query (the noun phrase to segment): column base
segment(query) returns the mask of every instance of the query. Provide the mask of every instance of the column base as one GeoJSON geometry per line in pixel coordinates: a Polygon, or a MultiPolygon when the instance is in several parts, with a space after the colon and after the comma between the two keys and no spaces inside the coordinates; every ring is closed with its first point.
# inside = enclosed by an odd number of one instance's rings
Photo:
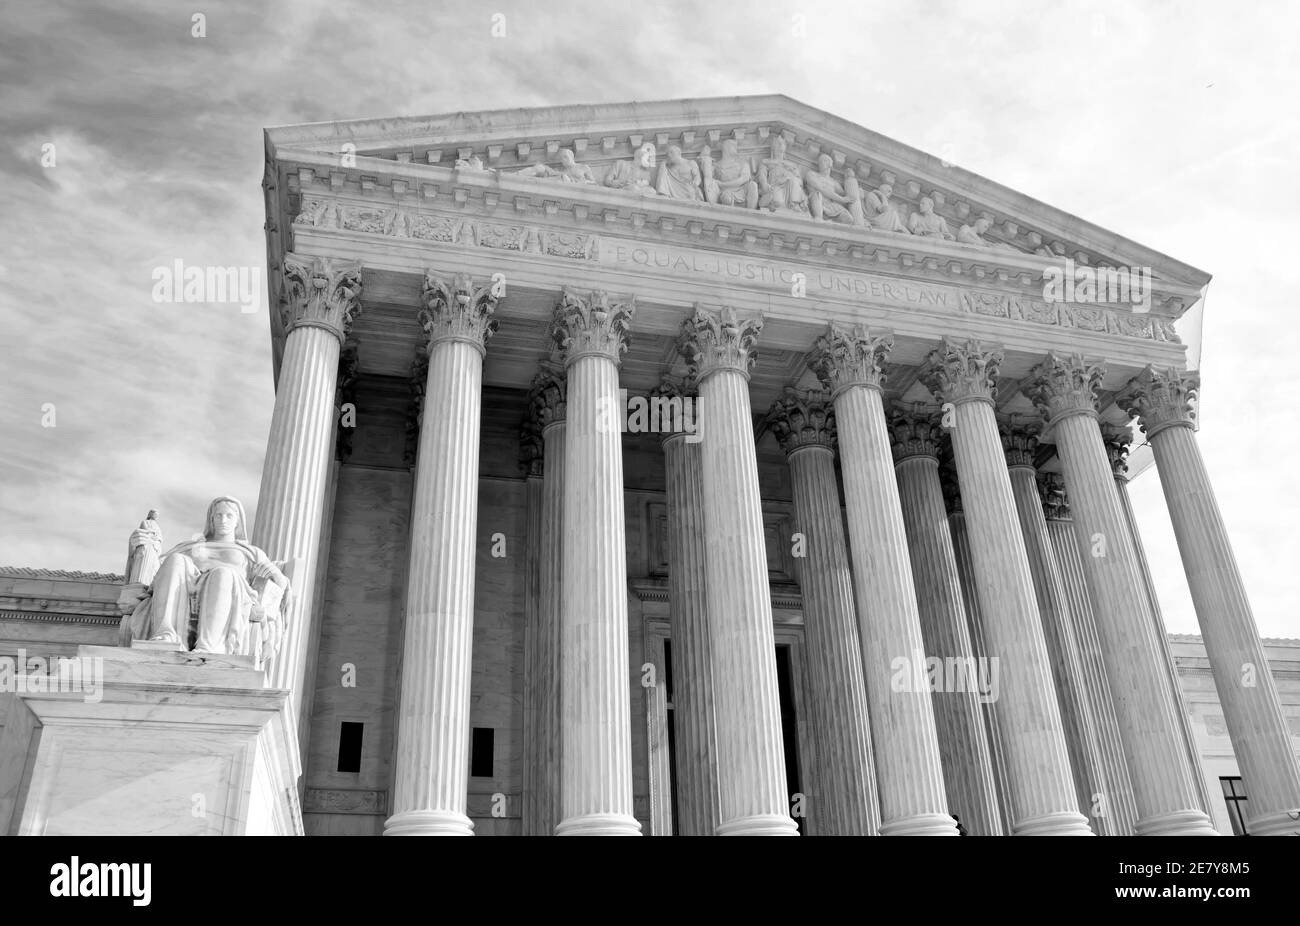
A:
{"type": "Polygon", "coordinates": [[[1287,836],[1300,835],[1300,807],[1289,811],[1278,811],[1255,818],[1246,820],[1246,829],[1251,836],[1287,836]]]}
{"type": "Polygon", "coordinates": [[[956,821],[950,815],[938,814],[921,814],[882,823],[880,830],[881,836],[958,836],[956,821]]]}
{"type": "Polygon", "coordinates": [[[1012,827],[1014,836],[1095,836],[1086,819],[1081,813],[1066,811],[1046,815],[1015,822],[1012,827]]]}
{"type": "Polygon", "coordinates": [[[635,818],[625,814],[609,813],[596,813],[567,818],[557,825],[555,831],[555,836],[641,836],[641,825],[635,818]]]}
{"type": "Polygon", "coordinates": [[[473,836],[474,824],[462,813],[444,810],[414,810],[394,814],[385,823],[384,836],[473,836]]]}
{"type": "Polygon", "coordinates": [[[791,817],[778,814],[759,814],[739,818],[720,823],[715,830],[715,836],[798,836],[798,826],[791,817]]]}
{"type": "Polygon", "coordinates": [[[1137,836],[1216,836],[1220,835],[1214,828],[1209,818],[1203,812],[1192,810],[1181,810],[1153,817],[1142,818],[1135,824],[1134,831],[1137,836]]]}

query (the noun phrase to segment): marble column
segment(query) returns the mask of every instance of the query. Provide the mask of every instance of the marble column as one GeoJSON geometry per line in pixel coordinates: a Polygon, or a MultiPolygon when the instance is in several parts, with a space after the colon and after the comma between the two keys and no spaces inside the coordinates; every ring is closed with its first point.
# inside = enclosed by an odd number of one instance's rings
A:
{"type": "Polygon", "coordinates": [[[1090,815],[1104,835],[1134,836],[1137,813],[1111,688],[1107,675],[1082,563],[1065,492],[1063,477],[1058,473],[1038,472],[1037,483],[1048,534],[1059,569],[1080,658],[1080,664],[1105,780],[1102,803],[1090,815]]]}
{"type": "MultiPolygon", "coordinates": [[[[941,436],[938,416],[929,409],[913,407],[897,409],[891,419],[892,448],[916,591],[922,633],[928,655],[943,659],[954,658],[964,665],[977,666],[968,628],[956,560],[939,475],[938,446],[941,436]]],[[[971,690],[932,692],[949,807],[970,835],[1003,835],[996,782],[979,693],[971,690]]]]}
{"type": "Polygon", "coordinates": [[[1137,416],[1151,444],[1228,732],[1249,799],[1247,829],[1253,835],[1287,835],[1300,829],[1300,768],[1242,579],[1194,434],[1195,408],[1200,376],[1171,369],[1157,370],[1150,366],[1127,384],[1115,401],[1130,414],[1137,416]]]}
{"type": "Polygon", "coordinates": [[[306,694],[307,646],[313,635],[314,611],[322,519],[334,446],[334,403],[341,348],[360,309],[361,264],[286,254],[283,261],[284,287],[281,317],[286,335],[251,542],[262,548],[273,561],[293,562],[292,589],[283,639],[269,667],[268,687],[289,689],[288,709],[293,727],[297,731],[306,694]]]}
{"type": "Polygon", "coordinates": [[[857,619],[871,724],[883,835],[957,836],[956,825],[947,808],[942,762],[929,686],[916,684],[916,659],[923,656],[924,646],[904,523],[883,405],[884,362],[893,346],[892,334],[869,332],[863,325],[851,329],[832,323],[814,346],[808,361],[834,403],[848,522],[857,619]]]}
{"type": "MultiPolygon", "coordinates": [[[[978,658],[989,659],[991,655],[984,630],[984,621],[980,613],[973,561],[957,479],[956,467],[951,455],[951,442],[947,440],[945,449],[941,447],[940,478],[968,626],[973,654],[978,658]]],[[[983,703],[981,707],[993,769],[1002,835],[1012,832],[1011,803],[1006,759],[1002,749],[1003,738],[997,724],[997,718],[991,703],[983,703]]]]}
{"type": "Polygon", "coordinates": [[[619,392],[619,368],[635,308],[634,301],[612,302],[604,291],[581,295],[566,290],[555,310],[552,332],[555,345],[563,353],[567,382],[566,393],[560,631],[560,669],[561,817],[556,836],[637,836],[642,829],[633,815],[630,691],[624,501],[619,392]]]}
{"type": "Polygon", "coordinates": [[[1093,835],[1085,817],[1080,813],[1029,564],[998,432],[994,403],[1002,354],[972,341],[961,344],[948,341],[930,355],[926,384],[944,403],[962,495],[987,645],[1000,670],[1000,690],[993,699],[1007,764],[1014,835],[1093,835]]]}
{"type": "Polygon", "coordinates": [[[534,739],[537,762],[533,795],[535,835],[552,836],[560,822],[562,741],[561,728],[562,586],[564,562],[564,517],[566,450],[566,378],[562,367],[545,363],[534,379],[530,393],[530,414],[542,441],[542,471],[540,509],[540,547],[538,553],[537,617],[535,654],[536,702],[534,739]]]}
{"type": "Polygon", "coordinates": [[[860,644],[856,622],[852,582],[834,462],[835,430],[833,407],[823,394],[788,391],[770,407],[767,423],[787,457],[791,475],[795,518],[805,546],[800,574],[805,640],[809,658],[812,693],[809,707],[818,748],[815,805],[820,835],[877,835],[880,823],[860,644]]]}
{"type": "Polygon", "coordinates": [[[524,661],[523,704],[522,708],[521,827],[523,836],[549,835],[553,830],[544,829],[541,782],[544,738],[540,735],[543,678],[541,671],[542,634],[540,624],[541,602],[541,561],[543,554],[544,453],[541,432],[533,417],[531,402],[521,426],[521,462],[525,471],[524,661]]]}
{"type": "Polygon", "coordinates": [[[705,519],[706,579],[717,743],[720,820],[716,835],[797,835],[787,795],[770,592],[748,381],[762,320],[757,318],[739,319],[728,306],[715,316],[697,304],[683,326],[679,347],[698,386],[705,519]]]}
{"type": "Polygon", "coordinates": [[[1095,395],[1102,382],[1103,366],[1075,356],[1067,361],[1051,354],[1031,372],[1023,387],[1045,418],[1063,468],[1076,533],[1112,692],[1118,694],[1116,709],[1138,812],[1137,835],[1216,835],[1208,817],[1199,808],[1193,775],[1182,740],[1132,542],[1125,525],[1099,426],[1095,395]]]}
{"type": "Polygon", "coordinates": [[[1085,684],[1078,644],[1074,633],[1062,577],[1048,533],[1037,485],[1035,458],[1038,447],[1038,427],[1010,422],[1001,427],[1002,443],[1036,594],[1044,639],[1047,647],[1080,807],[1085,810],[1096,835],[1113,835],[1105,809],[1106,781],[1085,684]]]}
{"type": "Polygon", "coordinates": [[[1180,728],[1197,789],[1200,809],[1213,819],[1210,800],[1199,751],[1186,701],[1183,694],[1153,580],[1127,489],[1127,454],[1133,436],[1130,428],[1110,425],[1102,427],[1102,433],[1129,535],[1133,544],[1152,617],[1155,634],[1167,672],[1167,676],[1180,728]]]}
{"type": "MultiPolygon", "coordinates": [[[[698,432],[670,431],[663,437],[667,513],[668,577],[675,707],[676,784],[678,836],[713,836],[722,819],[718,785],[718,752],[714,708],[712,654],[709,633],[703,455],[698,432]]],[[[655,395],[699,402],[694,384],[664,380],[655,395]]]]}
{"type": "Polygon", "coordinates": [[[473,635],[482,372],[487,341],[495,331],[496,290],[493,284],[477,287],[468,275],[458,274],[449,282],[430,272],[425,276],[419,320],[428,346],[428,367],[413,501],[392,814],[385,824],[385,836],[472,836],[473,826],[466,813],[469,764],[471,655],[473,635]]]}

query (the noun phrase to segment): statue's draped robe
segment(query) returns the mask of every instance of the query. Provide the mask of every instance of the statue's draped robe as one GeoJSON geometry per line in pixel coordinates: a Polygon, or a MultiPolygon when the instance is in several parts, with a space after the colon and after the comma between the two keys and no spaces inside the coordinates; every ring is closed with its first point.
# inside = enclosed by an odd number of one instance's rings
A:
{"type": "Polygon", "coordinates": [[[193,650],[211,653],[251,654],[249,635],[250,620],[261,618],[255,607],[272,621],[279,609],[281,589],[273,583],[267,583],[259,594],[250,580],[255,566],[271,562],[262,550],[243,541],[202,541],[181,544],[166,554],[152,584],[152,595],[131,617],[131,638],[177,642],[188,648],[192,601],[197,605],[198,623],[193,650]]]}

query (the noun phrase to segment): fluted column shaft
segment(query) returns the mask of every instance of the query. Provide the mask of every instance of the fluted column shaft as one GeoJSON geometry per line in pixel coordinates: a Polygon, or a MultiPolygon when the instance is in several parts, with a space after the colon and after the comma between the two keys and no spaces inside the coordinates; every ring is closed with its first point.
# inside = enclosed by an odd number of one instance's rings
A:
{"type": "Polygon", "coordinates": [[[1083,678],[1104,773],[1105,787],[1097,812],[1102,819],[1102,831],[1108,835],[1134,835],[1137,813],[1112,694],[1073,525],[1064,502],[1064,490],[1058,474],[1039,475],[1040,493],[1048,485],[1044,503],[1047,530],[1059,568],[1078,647],[1083,678]]]}
{"type": "Polygon", "coordinates": [[[1056,692],[1075,780],[1079,806],[1087,810],[1091,824],[1098,835],[1116,835],[1104,807],[1106,779],[1085,684],[1079,649],[1070,620],[1068,601],[1056,557],[1050,541],[1037,487],[1036,472],[1032,465],[1011,465],[1009,473],[1037,599],[1043,633],[1053,671],[1056,692]],[[1100,813],[1093,814],[1094,805],[1100,813]]]}
{"type": "MultiPolygon", "coordinates": [[[[1139,568],[1153,619],[1155,635],[1166,670],[1166,675],[1196,788],[1199,808],[1212,818],[1211,800],[1191,719],[1181,686],[1154,584],[1127,489],[1127,478],[1117,473],[1115,483],[1126,525],[1137,555],[1139,568]]],[[[1108,440],[1108,452],[1111,445],[1108,440]]]]}
{"type": "Polygon", "coordinates": [[[561,597],[561,818],[556,835],[640,835],[640,826],[633,813],[623,468],[621,450],[618,359],[625,346],[633,308],[609,305],[606,295],[594,292],[589,299],[566,292],[556,314],[554,334],[565,355],[567,386],[561,597]]]}
{"type": "Polygon", "coordinates": [[[1093,835],[1085,817],[1080,813],[1031,574],[1000,439],[993,403],[1001,354],[972,342],[962,346],[949,342],[930,356],[934,367],[928,384],[946,404],[952,417],[951,442],[959,480],[987,645],[1000,664],[1001,690],[993,703],[1006,759],[1014,835],[1093,835]]]}
{"type": "Polygon", "coordinates": [[[289,689],[288,707],[292,729],[300,726],[302,705],[307,698],[304,687],[315,608],[322,517],[334,448],[334,402],[342,343],[359,308],[360,264],[284,255],[285,299],[282,316],[287,332],[260,486],[257,514],[250,541],[275,561],[295,561],[284,636],[269,668],[268,687],[289,689]]]}
{"type": "MultiPolygon", "coordinates": [[[[922,634],[928,654],[943,659],[950,657],[968,665],[976,665],[966,618],[953,543],[946,516],[936,457],[927,453],[907,453],[905,448],[895,469],[914,576],[922,634]]],[[[970,689],[932,693],[945,777],[948,805],[971,835],[1003,835],[993,764],[978,692],[970,689]]],[[[899,443],[895,444],[896,457],[900,454],[899,443]]]]}
{"type": "Polygon", "coordinates": [[[1192,429],[1198,377],[1171,371],[1160,373],[1149,367],[1121,396],[1126,407],[1139,415],[1152,447],[1233,750],[1249,797],[1247,829],[1253,834],[1282,835],[1300,831],[1300,771],[1274,679],[1271,674],[1237,563],[1192,429]]]}
{"type": "Polygon", "coordinates": [[[1124,522],[1095,409],[1095,394],[1103,376],[1100,364],[1050,357],[1033,372],[1028,390],[1043,413],[1056,443],[1099,634],[1124,745],[1139,818],[1135,829],[1138,835],[1216,835],[1210,821],[1199,808],[1193,778],[1180,733],[1132,543],[1124,522]]]}
{"type": "Polygon", "coordinates": [[[540,618],[541,606],[540,574],[543,551],[543,519],[542,508],[545,489],[542,472],[528,472],[525,481],[525,527],[524,630],[524,677],[522,721],[523,760],[521,769],[522,791],[522,831],[525,836],[548,835],[551,831],[544,828],[541,783],[544,741],[541,736],[542,692],[541,656],[542,634],[540,618]]]}
{"type": "Polygon", "coordinates": [[[813,810],[820,835],[878,835],[879,818],[869,721],[846,540],[834,466],[834,421],[830,404],[820,393],[804,394],[790,391],[773,405],[767,420],[786,454],[791,472],[794,513],[805,546],[800,571],[805,639],[811,670],[812,695],[810,709],[817,745],[816,792],[813,810]]]}
{"type": "Polygon", "coordinates": [[[859,634],[877,770],[882,835],[957,835],[956,825],[947,809],[944,776],[929,686],[917,691],[912,663],[924,648],[907,542],[881,393],[884,360],[892,348],[892,335],[873,334],[861,327],[851,330],[832,324],[816,345],[809,362],[833,400],[839,441],[859,634]]]}
{"type": "Polygon", "coordinates": [[[766,551],[748,382],[761,319],[739,319],[726,307],[719,316],[698,307],[683,326],[682,348],[698,386],[706,537],[706,578],[713,676],[721,820],[716,835],[797,835],[797,828],[789,812],[766,551]]]}
{"type": "Polygon", "coordinates": [[[673,646],[674,710],[676,751],[677,815],[680,836],[713,836],[721,819],[717,774],[717,741],[714,717],[712,655],[708,626],[705,512],[702,450],[698,441],[688,440],[684,433],[675,433],[663,440],[665,471],[669,568],[668,581],[673,646]]]}
{"type": "MultiPolygon", "coordinates": [[[[969,537],[967,533],[964,512],[957,503],[950,511],[948,520],[971,640],[972,652],[978,658],[989,659],[993,655],[989,650],[980,609],[969,537]]],[[[1002,744],[1004,738],[1000,730],[992,702],[981,705],[987,741],[991,757],[993,774],[997,789],[999,817],[1002,835],[1010,834],[1013,828],[1008,767],[1002,744]]],[[[955,471],[950,469],[949,474],[955,481],[955,471]]]]}
{"type": "Polygon", "coordinates": [[[473,826],[466,814],[468,775],[470,684],[476,542],[482,355],[472,344],[445,339],[431,346],[412,514],[411,549],[403,655],[393,812],[385,827],[385,835],[472,835],[473,826]]]}
{"type": "Polygon", "coordinates": [[[542,511],[542,547],[539,560],[538,710],[537,719],[538,754],[540,763],[536,780],[539,829],[538,835],[553,835],[560,820],[562,769],[561,697],[563,652],[562,647],[563,570],[566,544],[564,530],[567,446],[565,420],[557,420],[544,429],[544,465],[542,511]]]}

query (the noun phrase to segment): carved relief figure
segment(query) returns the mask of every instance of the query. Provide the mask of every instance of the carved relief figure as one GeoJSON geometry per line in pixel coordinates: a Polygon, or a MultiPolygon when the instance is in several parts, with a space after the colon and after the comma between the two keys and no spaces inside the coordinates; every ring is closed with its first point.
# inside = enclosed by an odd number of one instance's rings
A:
{"type": "Polygon", "coordinates": [[[706,198],[709,203],[756,209],[758,202],[759,192],[749,162],[739,156],[737,142],[733,139],[727,139],[721,144],[722,156],[716,163],[712,159],[710,149],[706,146],[701,155],[701,164],[703,172],[703,182],[706,198]]]}
{"type": "Polygon", "coordinates": [[[909,221],[909,230],[915,235],[952,240],[954,236],[950,232],[944,219],[934,212],[934,203],[932,198],[928,196],[922,196],[919,203],[920,208],[918,212],[913,213],[909,221]]]}
{"type": "Polygon", "coordinates": [[[126,584],[141,583],[146,585],[151,582],[159,567],[163,536],[157,519],[159,511],[151,509],[130,536],[128,543],[128,561],[124,572],[126,584]]]}
{"type": "Polygon", "coordinates": [[[991,227],[991,221],[984,217],[980,217],[971,225],[962,225],[958,231],[955,239],[960,242],[990,248],[1009,249],[1002,243],[983,237],[991,227]]]}
{"type": "Polygon", "coordinates": [[[892,189],[891,184],[883,184],[874,191],[865,192],[863,199],[869,225],[874,229],[900,233],[910,233],[902,220],[897,208],[891,201],[892,189]]]}
{"type": "Polygon", "coordinates": [[[651,143],[645,143],[637,149],[633,160],[615,162],[604,182],[606,186],[644,196],[654,196],[659,195],[653,186],[656,157],[655,146],[651,143]]]}
{"type": "Polygon", "coordinates": [[[263,657],[273,651],[283,629],[280,612],[290,581],[262,550],[247,542],[244,509],[234,497],[218,497],[209,504],[203,538],[180,544],[163,556],[149,595],[132,612],[127,623],[129,638],[179,643],[182,649],[200,653],[254,655],[260,641],[263,657]],[[258,641],[250,636],[251,624],[262,624],[258,641]],[[191,629],[191,617],[197,613],[196,627],[191,629]]]}
{"type": "Polygon", "coordinates": [[[595,184],[596,181],[590,167],[584,164],[577,163],[574,153],[571,149],[560,149],[559,155],[560,159],[560,167],[558,173],[559,179],[566,182],[595,184]]]}
{"type": "Polygon", "coordinates": [[[809,208],[813,218],[819,221],[827,219],[858,225],[864,224],[862,208],[857,196],[849,196],[831,174],[833,160],[830,155],[821,154],[816,169],[810,168],[805,175],[809,208]]]}
{"type": "Polygon", "coordinates": [[[488,170],[478,156],[473,155],[467,159],[458,158],[455,163],[455,169],[460,170],[478,171],[485,172],[488,170]]]}
{"type": "Polygon", "coordinates": [[[674,145],[668,147],[666,160],[660,168],[657,189],[659,194],[668,197],[698,201],[704,198],[701,187],[702,179],[699,166],[683,157],[681,147],[674,145]]]}
{"type": "Polygon", "coordinates": [[[809,205],[796,164],[785,160],[786,142],[780,134],[773,138],[770,158],[762,160],[759,168],[758,183],[760,193],[758,205],[771,211],[785,210],[806,213],[809,205]]]}

